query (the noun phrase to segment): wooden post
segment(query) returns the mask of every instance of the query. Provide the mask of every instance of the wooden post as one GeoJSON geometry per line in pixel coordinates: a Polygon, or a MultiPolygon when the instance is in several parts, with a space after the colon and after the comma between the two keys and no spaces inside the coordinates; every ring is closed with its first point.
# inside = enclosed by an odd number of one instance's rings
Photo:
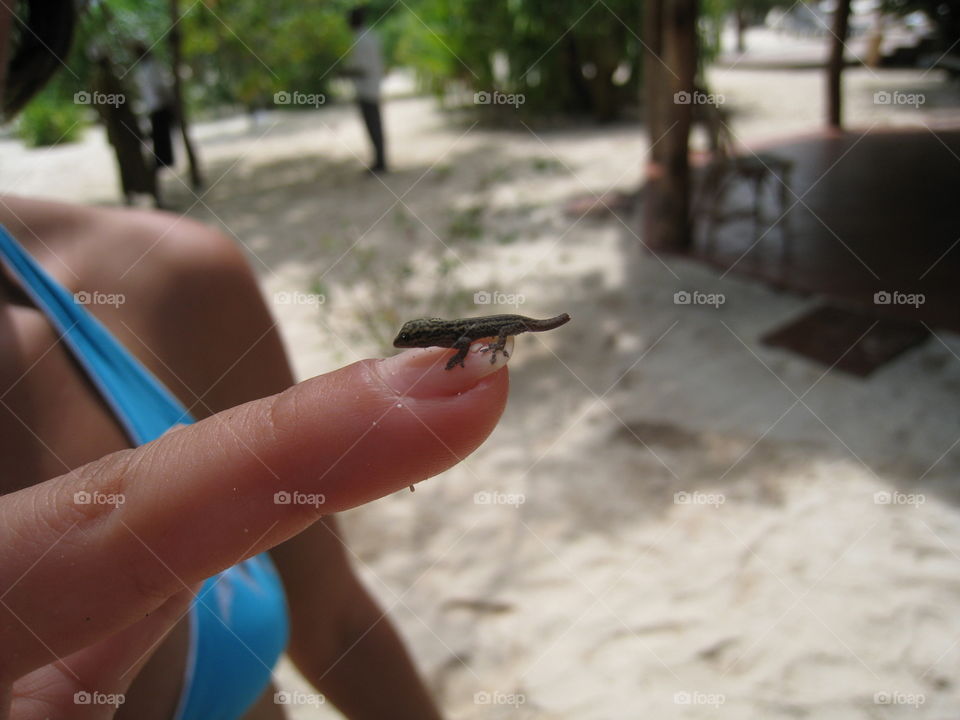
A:
{"type": "Polygon", "coordinates": [[[202,187],[203,181],[198,159],[189,135],[182,90],[182,81],[180,71],[182,56],[180,31],[179,26],[180,17],[178,0],[170,0],[169,5],[171,28],[168,36],[171,56],[174,112],[177,123],[180,128],[189,164],[189,170],[192,188],[197,191],[202,187]]]}
{"type": "Polygon", "coordinates": [[[844,52],[848,29],[851,0],[837,0],[832,25],[832,33],[830,49],[827,66],[827,124],[830,129],[842,130],[842,95],[841,82],[844,63],[844,52]]]}
{"type": "Polygon", "coordinates": [[[647,163],[643,205],[643,241],[649,248],[683,252],[689,248],[693,239],[691,216],[691,182],[689,162],[689,133],[692,119],[693,99],[697,54],[696,22],[698,13],[697,0],[648,0],[645,18],[646,43],[645,66],[646,114],[651,143],[655,143],[647,163]]]}

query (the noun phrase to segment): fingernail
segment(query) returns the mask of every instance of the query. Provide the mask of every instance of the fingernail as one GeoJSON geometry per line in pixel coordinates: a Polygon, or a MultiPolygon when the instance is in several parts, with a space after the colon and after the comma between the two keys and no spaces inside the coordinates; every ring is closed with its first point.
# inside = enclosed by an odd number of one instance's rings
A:
{"type": "MultiPolygon", "coordinates": [[[[441,348],[411,349],[377,362],[375,366],[381,378],[398,395],[421,398],[448,396],[469,390],[483,378],[500,370],[507,365],[507,359],[502,352],[497,352],[496,361],[492,363],[490,353],[479,352],[488,342],[478,342],[473,344],[464,360],[464,366],[457,365],[446,371],[446,364],[457,351],[441,348]]],[[[509,337],[506,344],[507,353],[512,354],[513,338],[509,337]]]]}

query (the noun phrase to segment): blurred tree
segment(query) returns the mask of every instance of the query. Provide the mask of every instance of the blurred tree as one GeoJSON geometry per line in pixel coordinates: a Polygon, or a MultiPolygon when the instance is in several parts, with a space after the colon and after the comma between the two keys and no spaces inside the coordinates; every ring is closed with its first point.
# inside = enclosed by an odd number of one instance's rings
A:
{"type": "Polygon", "coordinates": [[[198,192],[203,184],[203,180],[198,158],[189,133],[187,115],[183,94],[182,70],[182,36],[179,22],[181,17],[178,0],[169,0],[168,8],[171,25],[168,35],[168,46],[170,53],[170,59],[169,66],[171,70],[173,111],[176,123],[180,128],[188,160],[192,188],[198,192]]]}
{"type": "Polygon", "coordinates": [[[647,248],[656,251],[684,252],[691,247],[693,239],[690,207],[692,190],[689,160],[689,135],[693,114],[689,98],[693,91],[697,66],[697,42],[698,0],[646,0],[644,44],[647,55],[644,71],[645,112],[651,148],[646,160],[645,181],[643,195],[642,237],[647,248]]]}
{"type": "Polygon", "coordinates": [[[192,6],[184,15],[182,32],[184,60],[191,71],[191,88],[196,100],[208,104],[240,105],[249,110],[274,106],[274,93],[280,92],[314,94],[325,93],[330,80],[336,76],[337,65],[351,45],[351,37],[344,19],[345,3],[304,4],[298,0],[276,0],[266,3],[261,0],[231,0],[227,2],[206,0],[192,6]]]}
{"type": "MultiPolygon", "coordinates": [[[[461,81],[474,91],[523,94],[523,112],[538,115],[558,114],[591,115],[601,121],[614,119],[628,103],[636,103],[639,94],[641,51],[641,3],[617,0],[589,5],[579,0],[510,0],[494,3],[484,0],[412,0],[392,17],[388,31],[395,36],[394,50],[397,62],[414,67],[430,89],[443,94],[451,81],[461,81]]],[[[486,109],[493,111],[499,109],[491,104],[486,109]]]]}

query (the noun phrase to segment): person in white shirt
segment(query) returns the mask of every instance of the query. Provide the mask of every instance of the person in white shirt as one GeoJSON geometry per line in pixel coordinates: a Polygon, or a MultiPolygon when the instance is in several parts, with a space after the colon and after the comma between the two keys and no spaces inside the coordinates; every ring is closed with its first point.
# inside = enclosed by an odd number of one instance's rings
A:
{"type": "Polygon", "coordinates": [[[374,31],[366,26],[366,8],[361,6],[349,11],[348,21],[355,34],[355,42],[348,59],[345,74],[352,78],[355,86],[356,99],[374,150],[374,162],[368,170],[377,173],[386,171],[385,147],[380,108],[380,86],[383,74],[383,63],[380,39],[374,31]]]}

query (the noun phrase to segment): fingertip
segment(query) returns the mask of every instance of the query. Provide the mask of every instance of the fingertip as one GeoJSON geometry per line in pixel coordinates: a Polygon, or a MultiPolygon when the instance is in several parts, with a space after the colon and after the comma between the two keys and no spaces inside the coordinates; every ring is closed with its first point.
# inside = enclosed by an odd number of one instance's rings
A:
{"type": "Polygon", "coordinates": [[[470,389],[483,379],[497,373],[506,367],[513,345],[513,338],[509,337],[505,351],[491,351],[484,342],[474,342],[460,363],[455,363],[459,351],[443,348],[414,348],[375,362],[374,369],[385,384],[391,388],[397,395],[420,398],[454,396],[470,389]]]}

